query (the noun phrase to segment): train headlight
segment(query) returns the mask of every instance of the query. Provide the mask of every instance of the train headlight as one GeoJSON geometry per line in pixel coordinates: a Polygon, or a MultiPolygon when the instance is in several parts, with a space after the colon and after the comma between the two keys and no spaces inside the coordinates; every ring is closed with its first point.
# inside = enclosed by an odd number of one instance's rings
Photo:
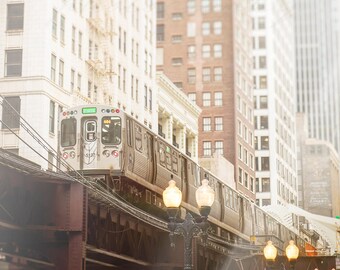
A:
{"type": "Polygon", "coordinates": [[[67,159],[69,155],[67,154],[69,153],[65,152],[63,154],[63,159],[67,159]]]}
{"type": "Polygon", "coordinates": [[[105,157],[109,157],[110,156],[110,152],[108,150],[104,150],[102,153],[105,157]]]}
{"type": "Polygon", "coordinates": [[[70,154],[70,158],[74,159],[76,155],[74,151],[71,151],[70,154]]]}
{"type": "Polygon", "coordinates": [[[104,113],[105,113],[105,109],[102,109],[101,112],[104,113]]]}
{"type": "Polygon", "coordinates": [[[119,154],[117,150],[113,150],[112,152],[112,156],[117,157],[118,157],[119,154]]]}

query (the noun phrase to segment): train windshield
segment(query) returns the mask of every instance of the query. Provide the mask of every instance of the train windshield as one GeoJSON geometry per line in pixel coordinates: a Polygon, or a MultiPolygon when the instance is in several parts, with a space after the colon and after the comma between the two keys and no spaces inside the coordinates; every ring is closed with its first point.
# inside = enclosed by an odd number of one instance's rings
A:
{"type": "Polygon", "coordinates": [[[114,144],[116,145],[121,143],[121,118],[117,116],[106,116],[102,118],[102,143],[105,144],[114,144]]]}
{"type": "Polygon", "coordinates": [[[61,121],[61,146],[64,147],[74,146],[76,143],[76,119],[74,118],[68,118],[70,119],[65,119],[61,121]]]}

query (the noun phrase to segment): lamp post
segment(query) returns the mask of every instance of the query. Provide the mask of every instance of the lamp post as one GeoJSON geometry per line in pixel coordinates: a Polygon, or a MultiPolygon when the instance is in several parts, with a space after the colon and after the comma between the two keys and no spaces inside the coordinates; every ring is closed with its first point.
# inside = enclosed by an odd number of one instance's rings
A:
{"type": "Polygon", "coordinates": [[[167,210],[170,222],[169,221],[168,227],[170,231],[170,238],[171,246],[174,247],[174,242],[173,238],[175,234],[179,234],[183,235],[184,241],[184,270],[189,270],[193,269],[192,260],[192,238],[200,234],[203,239],[204,243],[206,242],[209,225],[207,219],[214,201],[214,191],[208,184],[208,180],[204,179],[201,186],[196,190],[196,199],[202,220],[199,222],[195,221],[192,215],[188,212],[183,222],[176,222],[176,219],[182,198],[182,192],[176,187],[176,183],[173,179],[169,181],[169,186],[163,191],[163,200],[167,210]]]}
{"type": "MultiPolygon", "coordinates": [[[[295,265],[297,259],[299,254],[299,250],[297,246],[295,245],[293,240],[289,240],[289,244],[286,248],[286,256],[288,260],[291,269],[294,269],[295,265]]],[[[268,241],[263,251],[268,267],[271,268],[273,267],[275,260],[277,256],[277,251],[276,247],[272,244],[272,241],[268,241]]]]}

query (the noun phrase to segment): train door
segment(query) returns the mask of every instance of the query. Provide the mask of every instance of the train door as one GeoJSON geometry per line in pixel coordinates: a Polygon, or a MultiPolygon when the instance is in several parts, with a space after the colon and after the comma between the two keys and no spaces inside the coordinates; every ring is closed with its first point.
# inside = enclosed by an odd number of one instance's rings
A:
{"type": "Polygon", "coordinates": [[[81,136],[82,146],[80,150],[81,151],[80,156],[81,157],[80,164],[80,169],[84,170],[88,169],[92,169],[97,167],[97,153],[98,143],[97,132],[98,126],[97,119],[96,117],[92,117],[90,118],[83,118],[81,122],[81,136]]]}
{"type": "Polygon", "coordinates": [[[152,134],[151,134],[148,132],[146,132],[145,137],[146,135],[147,150],[146,148],[147,154],[147,161],[148,159],[147,166],[148,166],[146,180],[147,178],[147,181],[154,183],[155,181],[154,177],[155,171],[154,172],[155,168],[154,151],[154,143],[152,134]]]}

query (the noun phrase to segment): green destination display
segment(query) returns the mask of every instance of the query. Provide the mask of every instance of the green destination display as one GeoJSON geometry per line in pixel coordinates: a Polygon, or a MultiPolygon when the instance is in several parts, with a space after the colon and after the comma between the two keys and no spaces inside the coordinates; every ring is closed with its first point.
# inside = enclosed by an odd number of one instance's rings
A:
{"type": "Polygon", "coordinates": [[[95,114],[97,112],[97,108],[95,107],[86,107],[82,109],[82,114],[95,114]]]}

